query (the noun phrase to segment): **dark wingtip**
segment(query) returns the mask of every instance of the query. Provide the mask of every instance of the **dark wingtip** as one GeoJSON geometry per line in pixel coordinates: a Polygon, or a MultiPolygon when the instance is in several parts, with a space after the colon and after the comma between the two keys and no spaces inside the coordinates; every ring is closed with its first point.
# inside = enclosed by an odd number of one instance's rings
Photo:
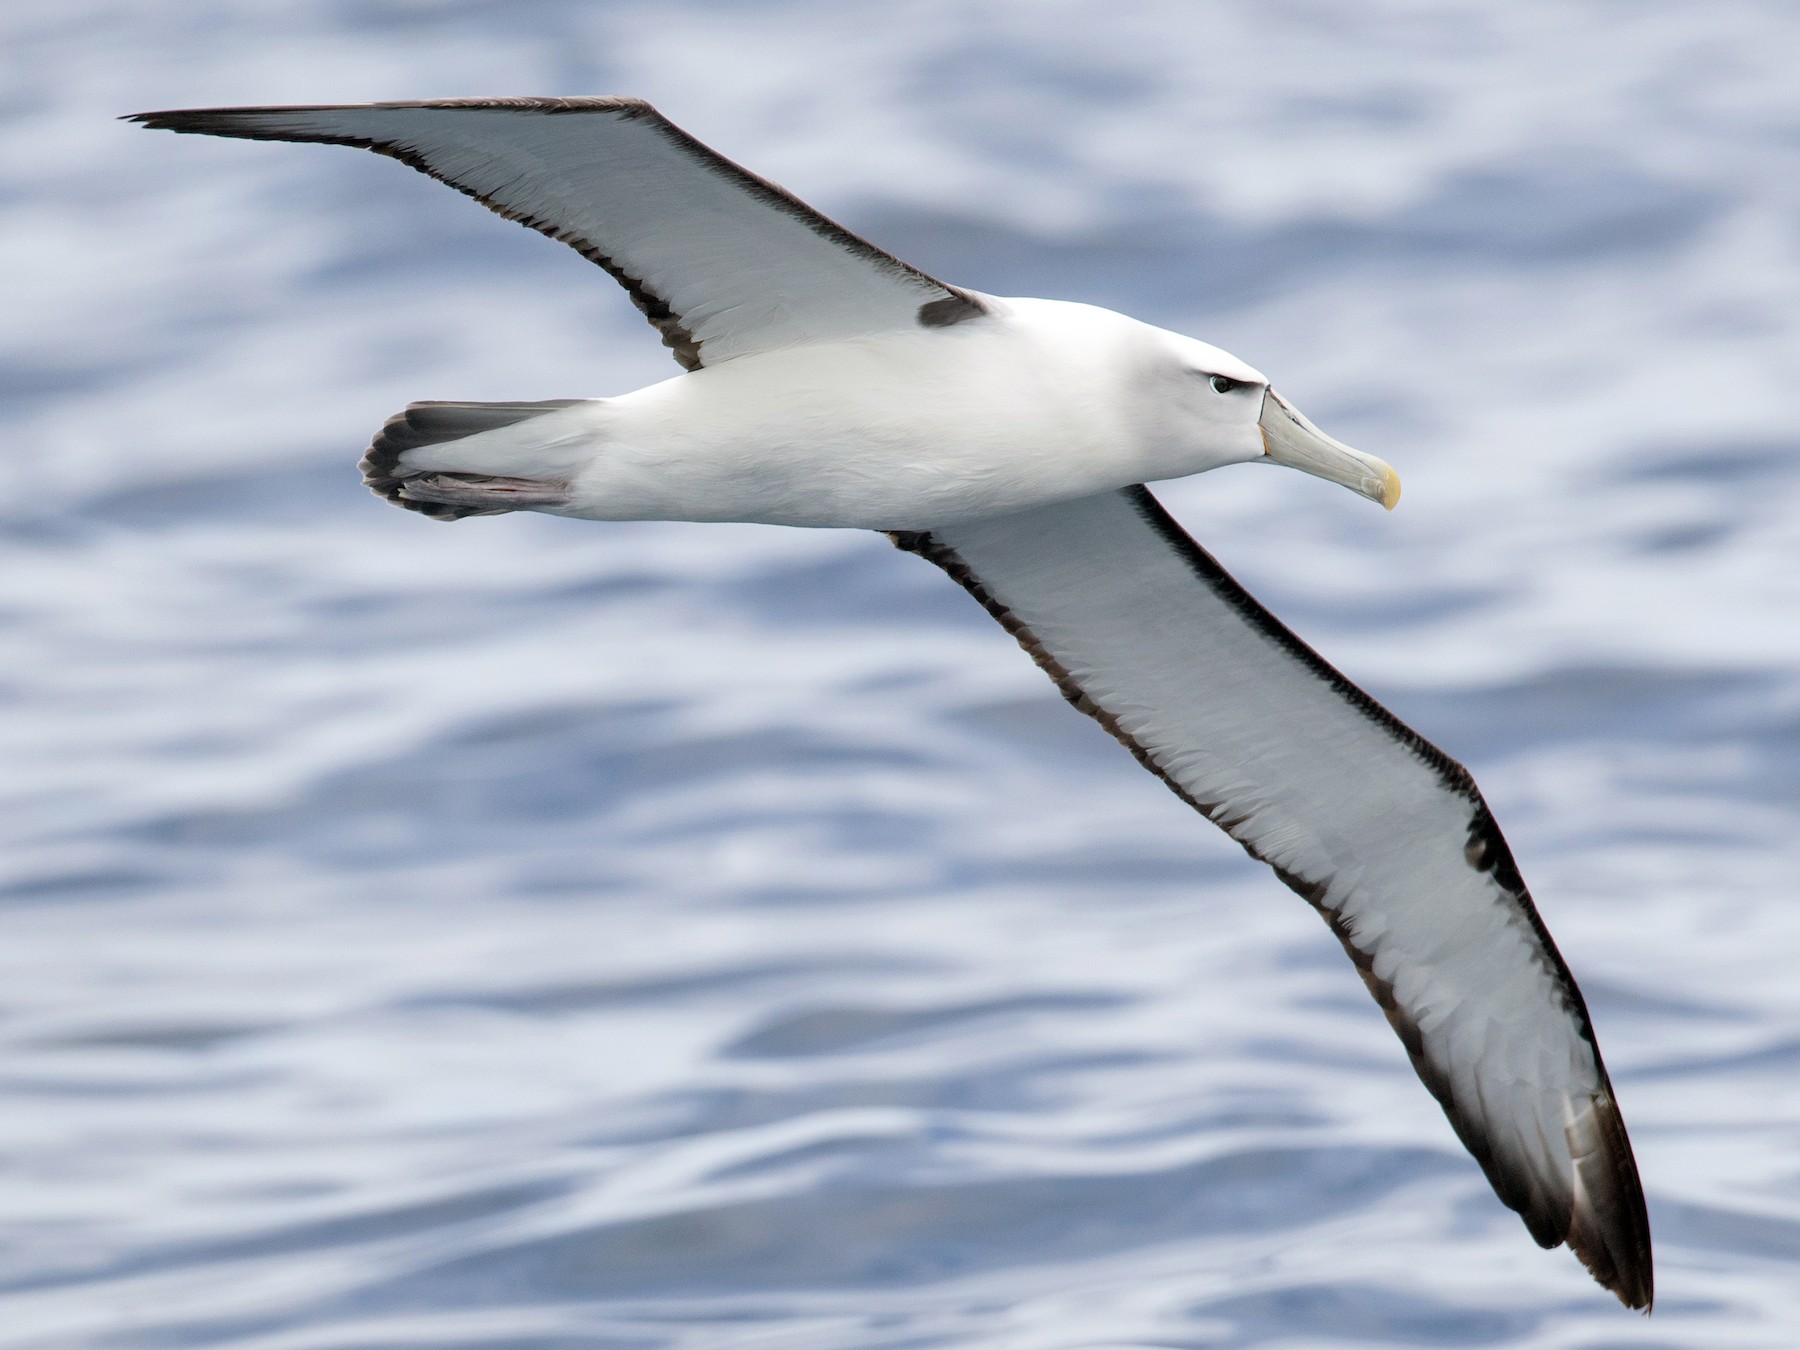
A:
{"type": "Polygon", "coordinates": [[[223,108],[155,111],[126,115],[119,119],[151,129],[159,129],[188,134],[202,134],[243,139],[279,140],[290,138],[258,127],[245,119],[245,115],[270,111],[266,109],[228,109],[223,108]]]}
{"type": "Polygon", "coordinates": [[[1568,1245],[1597,1282],[1615,1294],[1625,1306],[1650,1312],[1654,1301],[1653,1249],[1645,1200],[1635,1160],[1623,1119],[1609,1093],[1595,1103],[1601,1146],[1591,1157],[1577,1159],[1577,1169],[1585,1194],[1579,1197],[1571,1218],[1568,1245]]]}
{"type": "Polygon", "coordinates": [[[566,97],[529,97],[474,98],[343,104],[283,105],[163,110],[122,115],[119,119],[155,129],[267,139],[290,139],[286,134],[268,133],[259,136],[244,129],[240,119],[252,115],[346,111],[423,109],[515,112],[533,114],[559,114],[596,112],[618,114],[633,118],[656,115],[653,107],[642,99],[629,96],[566,97]]]}
{"type": "Polygon", "coordinates": [[[1648,1249],[1634,1256],[1633,1263],[1622,1267],[1615,1262],[1616,1253],[1582,1244],[1572,1233],[1568,1244],[1597,1283],[1616,1296],[1623,1306],[1650,1315],[1654,1302],[1654,1276],[1648,1249]]]}
{"type": "Polygon", "coordinates": [[[120,116],[119,120],[141,125],[150,129],[164,129],[181,132],[211,132],[218,135],[218,129],[208,123],[226,124],[228,120],[224,115],[239,110],[209,109],[205,110],[170,110],[143,112],[120,116]]]}
{"type": "Polygon", "coordinates": [[[281,130],[270,124],[270,114],[301,113],[327,110],[322,108],[296,107],[231,107],[153,111],[126,115],[120,119],[152,129],[160,129],[183,133],[263,140],[333,140],[331,136],[316,136],[281,130]]]}

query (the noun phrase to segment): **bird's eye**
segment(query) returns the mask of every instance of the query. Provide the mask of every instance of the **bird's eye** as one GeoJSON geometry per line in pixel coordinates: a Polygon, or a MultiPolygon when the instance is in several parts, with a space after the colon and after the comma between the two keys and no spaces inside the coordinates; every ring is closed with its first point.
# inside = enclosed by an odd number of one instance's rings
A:
{"type": "Polygon", "coordinates": [[[1211,380],[1212,387],[1220,394],[1226,394],[1237,388],[1242,382],[1220,375],[1212,375],[1211,380]]]}

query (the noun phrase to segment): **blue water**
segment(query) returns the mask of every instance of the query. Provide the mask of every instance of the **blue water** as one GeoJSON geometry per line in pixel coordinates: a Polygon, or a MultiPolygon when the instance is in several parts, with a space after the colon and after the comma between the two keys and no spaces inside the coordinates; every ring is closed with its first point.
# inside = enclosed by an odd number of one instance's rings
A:
{"type": "Polygon", "coordinates": [[[1,10],[0,424],[0,1348],[623,1350],[1427,1346],[1786,1348],[1800,1343],[1800,394],[1800,23],[1783,6],[1740,3],[1006,4],[110,3],[1,10]],[[1542,1253],[1491,1196],[1317,918],[1075,714],[1006,638],[933,569],[861,534],[503,518],[440,526],[375,502],[352,469],[373,428],[409,400],[612,394],[675,371],[622,295],[581,259],[371,155],[157,136],[109,120],[140,109],[211,104],[631,92],[923,267],[981,290],[1092,299],[1207,338],[1260,365],[1325,428],[1399,466],[1408,498],[1393,516],[1300,475],[1229,469],[1165,491],[1192,531],[1299,632],[1478,774],[1591,1005],[1638,1148],[1661,1259],[1655,1318],[1625,1314],[1564,1252],[1542,1253]]]}

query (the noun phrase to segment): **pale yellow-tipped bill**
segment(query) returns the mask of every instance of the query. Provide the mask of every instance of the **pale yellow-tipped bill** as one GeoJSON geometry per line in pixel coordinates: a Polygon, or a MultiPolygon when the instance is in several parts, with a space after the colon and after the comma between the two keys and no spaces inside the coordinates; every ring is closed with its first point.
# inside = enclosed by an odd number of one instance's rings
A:
{"type": "Polygon", "coordinates": [[[1267,390],[1259,423],[1265,446],[1265,455],[1271,462],[1294,468],[1344,486],[1392,510],[1401,496],[1401,483],[1395,470],[1381,459],[1352,449],[1325,434],[1271,388],[1267,390]]]}

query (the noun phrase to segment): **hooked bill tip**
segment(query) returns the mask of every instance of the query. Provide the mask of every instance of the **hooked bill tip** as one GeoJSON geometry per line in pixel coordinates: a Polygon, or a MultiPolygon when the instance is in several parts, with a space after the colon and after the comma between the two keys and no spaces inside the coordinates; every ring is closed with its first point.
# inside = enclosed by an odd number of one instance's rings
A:
{"type": "Polygon", "coordinates": [[[1383,464],[1384,471],[1380,494],[1377,499],[1386,511],[1391,511],[1398,505],[1402,491],[1401,481],[1396,471],[1390,466],[1383,464]]]}

